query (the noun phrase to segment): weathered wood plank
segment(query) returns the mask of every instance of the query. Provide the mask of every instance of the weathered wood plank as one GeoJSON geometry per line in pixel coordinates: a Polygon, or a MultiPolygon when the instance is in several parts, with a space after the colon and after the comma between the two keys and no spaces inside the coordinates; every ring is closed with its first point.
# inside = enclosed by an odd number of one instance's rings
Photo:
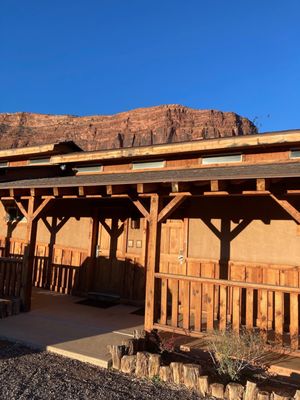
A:
{"type": "Polygon", "coordinates": [[[222,331],[226,330],[227,322],[227,288],[224,286],[220,286],[220,302],[219,321],[219,329],[222,331]]]}
{"type": "Polygon", "coordinates": [[[232,294],[233,298],[232,305],[232,327],[235,332],[239,333],[240,329],[241,320],[240,316],[241,312],[241,289],[237,287],[234,287],[233,290],[232,294]]]}
{"type": "Polygon", "coordinates": [[[152,195],[151,198],[150,210],[149,225],[149,235],[147,267],[146,286],[145,318],[145,330],[151,331],[154,321],[154,315],[155,307],[154,309],[155,295],[155,274],[156,266],[158,255],[158,229],[160,229],[160,225],[158,223],[159,203],[159,199],[158,195],[152,195]]]}
{"type": "Polygon", "coordinates": [[[299,346],[299,295],[294,293],[290,294],[290,330],[291,344],[291,348],[295,350],[298,350],[299,346]]]}

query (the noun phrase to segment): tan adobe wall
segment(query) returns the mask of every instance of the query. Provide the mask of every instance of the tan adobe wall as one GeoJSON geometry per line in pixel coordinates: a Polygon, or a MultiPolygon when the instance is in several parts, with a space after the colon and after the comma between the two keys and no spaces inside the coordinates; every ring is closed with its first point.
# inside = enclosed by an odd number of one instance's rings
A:
{"type": "MultiPolygon", "coordinates": [[[[272,220],[268,225],[259,220],[254,220],[231,242],[230,249],[230,260],[235,261],[256,262],[293,265],[300,266],[300,238],[297,225],[293,220],[272,220]]],[[[188,257],[193,258],[220,260],[220,241],[210,229],[199,218],[193,218],[189,220],[188,251],[188,257]]],[[[58,233],[56,239],[56,244],[63,246],[88,250],[90,244],[91,228],[91,218],[81,218],[78,222],[75,218],[71,218],[58,233]]],[[[142,234],[143,230],[132,230],[129,224],[127,236],[127,253],[131,254],[140,254],[144,239],[142,234]]],[[[39,220],[38,229],[38,242],[48,243],[50,236],[43,222],[39,220]]],[[[107,233],[102,227],[99,235],[102,249],[107,255],[109,247],[109,238],[107,233]]],[[[20,222],[13,232],[12,237],[18,239],[25,239],[26,223],[20,222]]],[[[4,237],[7,231],[7,227],[5,219],[5,212],[2,204],[0,207],[0,236],[4,237]]],[[[124,233],[118,238],[118,250],[121,251],[124,239],[124,233]]],[[[220,229],[220,219],[212,219],[211,221],[217,229],[220,229]]],[[[231,231],[237,225],[231,221],[231,231]]]]}
{"type": "MultiPolygon", "coordinates": [[[[300,266],[300,235],[297,234],[297,224],[291,220],[272,220],[270,224],[266,224],[259,220],[254,220],[231,242],[230,251],[230,260],[234,261],[257,262],[265,263],[284,264],[300,266]]],[[[220,255],[220,241],[204,223],[199,219],[190,219],[189,224],[189,239],[188,256],[194,258],[214,259],[219,261],[220,255]]],[[[220,220],[215,219],[211,222],[220,230],[220,220]]],[[[236,225],[231,221],[231,231],[236,225]]]]}
{"type": "MultiPolygon", "coordinates": [[[[81,249],[88,249],[89,247],[91,231],[91,218],[81,218],[79,221],[74,218],[70,218],[70,219],[62,228],[58,233],[56,237],[56,244],[61,245],[68,247],[73,247],[81,249]]],[[[47,229],[41,219],[38,223],[37,241],[43,243],[49,243],[50,235],[47,229]]],[[[11,238],[20,239],[25,239],[26,231],[26,222],[20,221],[14,230],[11,238]]],[[[2,237],[6,236],[7,229],[6,218],[6,214],[4,208],[2,204],[0,204],[0,236],[2,237]]],[[[51,222],[51,217],[47,219],[51,222]]]]}

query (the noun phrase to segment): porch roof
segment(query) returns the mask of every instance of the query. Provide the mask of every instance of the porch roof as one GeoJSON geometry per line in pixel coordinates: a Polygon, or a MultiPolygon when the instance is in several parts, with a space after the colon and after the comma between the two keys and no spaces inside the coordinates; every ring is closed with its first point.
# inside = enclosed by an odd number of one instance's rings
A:
{"type": "Polygon", "coordinates": [[[266,148],[288,146],[294,146],[298,147],[300,142],[300,129],[282,131],[268,132],[262,134],[239,136],[232,136],[223,138],[203,139],[193,141],[162,144],[157,144],[149,146],[145,146],[91,151],[87,151],[79,153],[74,153],[66,155],[58,155],[51,158],[51,164],[87,162],[97,161],[142,158],[147,158],[164,156],[177,154],[200,153],[209,153],[221,151],[229,152],[255,148],[260,150],[266,148]]]}
{"type": "Polygon", "coordinates": [[[101,186],[112,185],[129,185],[143,183],[158,183],[189,182],[218,180],[235,180],[246,179],[269,178],[291,178],[300,177],[300,161],[290,162],[255,164],[229,166],[207,167],[200,166],[196,168],[190,168],[141,171],[136,171],[120,173],[102,173],[90,175],[52,177],[31,179],[15,180],[0,183],[0,189],[50,188],[55,187],[101,186]]]}
{"type": "Polygon", "coordinates": [[[18,148],[4,149],[0,149],[0,160],[8,160],[33,156],[38,156],[63,154],[77,152],[79,153],[84,151],[74,142],[72,141],[59,141],[61,142],[49,143],[40,145],[23,147],[18,148]]]}

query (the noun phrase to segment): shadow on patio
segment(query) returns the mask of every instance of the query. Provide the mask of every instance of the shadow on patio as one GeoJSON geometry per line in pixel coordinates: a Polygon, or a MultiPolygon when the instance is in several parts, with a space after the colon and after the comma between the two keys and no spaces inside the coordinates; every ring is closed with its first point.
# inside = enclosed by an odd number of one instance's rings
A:
{"type": "Polygon", "coordinates": [[[111,359],[106,346],[114,344],[120,344],[122,340],[129,339],[135,329],[143,329],[143,317],[132,313],[137,311],[137,307],[117,304],[108,308],[99,308],[78,304],[83,298],[53,292],[41,289],[33,288],[32,299],[32,311],[15,316],[0,320],[0,338],[19,342],[39,350],[47,350],[79,360],[89,362],[107,368],[111,359]]]}

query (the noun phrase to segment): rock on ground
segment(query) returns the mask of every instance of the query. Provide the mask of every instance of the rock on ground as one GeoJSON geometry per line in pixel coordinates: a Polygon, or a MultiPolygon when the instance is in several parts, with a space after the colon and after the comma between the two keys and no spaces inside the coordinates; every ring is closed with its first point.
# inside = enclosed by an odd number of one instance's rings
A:
{"type": "Polygon", "coordinates": [[[46,352],[37,352],[14,343],[0,342],[0,399],[11,400],[40,400],[44,399],[51,400],[67,400],[118,399],[122,400],[133,399],[161,399],[166,400],[199,399],[197,394],[184,389],[176,389],[161,383],[148,380],[142,380],[73,360],[46,352]]]}

